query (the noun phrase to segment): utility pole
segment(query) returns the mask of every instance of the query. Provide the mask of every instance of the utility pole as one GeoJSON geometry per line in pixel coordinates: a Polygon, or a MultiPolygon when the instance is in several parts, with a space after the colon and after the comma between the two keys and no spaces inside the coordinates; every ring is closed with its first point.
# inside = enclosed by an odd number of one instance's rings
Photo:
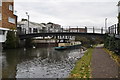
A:
{"type": "Polygon", "coordinates": [[[107,18],[105,18],[105,33],[107,33],[107,18]]]}
{"type": "Polygon", "coordinates": [[[29,15],[27,11],[26,14],[28,17],[28,35],[29,33],[29,15]]]}

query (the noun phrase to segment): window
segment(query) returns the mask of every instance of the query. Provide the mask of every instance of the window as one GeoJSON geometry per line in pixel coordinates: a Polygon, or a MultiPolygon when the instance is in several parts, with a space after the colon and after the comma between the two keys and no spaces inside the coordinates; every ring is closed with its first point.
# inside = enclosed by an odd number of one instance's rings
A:
{"type": "Polygon", "coordinates": [[[0,20],[2,20],[2,14],[0,12],[0,20]]]}
{"type": "Polygon", "coordinates": [[[2,0],[0,0],[0,6],[2,6],[2,0]]]}
{"type": "Polygon", "coordinates": [[[11,5],[9,5],[9,10],[13,11],[13,6],[11,5]]]}
{"type": "Polygon", "coordinates": [[[15,24],[15,19],[10,17],[8,18],[8,22],[15,24]]]}

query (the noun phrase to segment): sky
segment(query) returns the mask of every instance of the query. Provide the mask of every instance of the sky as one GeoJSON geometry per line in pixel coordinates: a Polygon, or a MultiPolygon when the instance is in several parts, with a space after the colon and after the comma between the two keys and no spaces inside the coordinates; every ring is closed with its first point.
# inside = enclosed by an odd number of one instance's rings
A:
{"type": "Polygon", "coordinates": [[[90,27],[94,26],[95,27],[104,27],[105,25],[105,18],[107,18],[107,22],[108,26],[110,26],[117,23],[118,22],[117,17],[118,13],[118,9],[117,4],[119,0],[14,0],[15,3],[13,4],[15,5],[14,10],[16,11],[15,13],[18,17],[18,21],[19,21],[23,18],[27,18],[26,13],[27,11],[30,16],[30,21],[40,23],[46,23],[51,22],[62,25],[63,26],[71,26],[75,27],[77,26],[81,27],[85,26],[90,27]]]}

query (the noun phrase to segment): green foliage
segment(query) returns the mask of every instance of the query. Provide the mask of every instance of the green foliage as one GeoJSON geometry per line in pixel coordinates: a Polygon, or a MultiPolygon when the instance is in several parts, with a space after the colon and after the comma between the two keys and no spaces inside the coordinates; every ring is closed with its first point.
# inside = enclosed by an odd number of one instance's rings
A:
{"type": "Polygon", "coordinates": [[[14,31],[8,31],[6,39],[7,37],[7,40],[6,40],[4,48],[7,49],[12,49],[20,47],[19,46],[19,39],[16,35],[14,31]]]}
{"type": "Polygon", "coordinates": [[[120,50],[120,40],[116,40],[115,44],[116,48],[116,49],[120,50]]]}
{"type": "Polygon", "coordinates": [[[82,37],[78,36],[74,39],[77,41],[81,41],[83,46],[88,48],[92,46],[90,45],[93,45],[103,43],[103,39],[102,39],[98,37],[93,38],[95,37],[82,37]]]}
{"type": "Polygon", "coordinates": [[[115,50],[115,37],[110,37],[109,40],[109,49],[113,51],[115,50]]]}
{"type": "Polygon", "coordinates": [[[108,48],[109,44],[109,38],[106,34],[106,37],[104,43],[104,47],[107,48],[108,48]]]}
{"type": "Polygon", "coordinates": [[[72,78],[90,78],[91,77],[90,73],[91,75],[90,63],[91,65],[90,61],[91,63],[92,51],[93,53],[93,48],[92,48],[88,49],[88,50],[82,58],[76,62],[74,69],[72,70],[69,77],[72,78]]]}
{"type": "Polygon", "coordinates": [[[113,37],[107,36],[106,37],[104,43],[104,47],[110,50],[115,52],[116,50],[119,51],[120,49],[120,40],[115,39],[114,35],[113,37]]]}
{"type": "MultiPolygon", "coordinates": [[[[113,52],[108,50],[109,49],[104,48],[104,49],[106,52],[106,53],[110,54],[110,55],[113,59],[114,60],[116,61],[119,66],[120,66],[120,56],[119,56],[113,52]]],[[[120,40],[119,39],[119,41],[120,41],[120,40]]],[[[119,44],[120,46],[120,43],[119,44]]]]}

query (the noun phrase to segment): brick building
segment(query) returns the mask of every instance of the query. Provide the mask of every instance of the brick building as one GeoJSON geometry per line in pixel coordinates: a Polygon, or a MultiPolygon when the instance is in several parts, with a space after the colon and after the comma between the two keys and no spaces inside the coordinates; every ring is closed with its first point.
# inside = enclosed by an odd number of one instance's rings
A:
{"type": "Polygon", "coordinates": [[[14,15],[14,0],[0,0],[0,24],[1,22],[0,27],[5,28],[12,29],[16,29],[17,23],[17,17],[18,16],[14,15]],[[8,1],[9,1],[9,2],[8,3],[8,1]]]}
{"type": "Polygon", "coordinates": [[[87,28],[70,28],[69,31],[72,32],[76,32],[87,33],[87,28]]]}
{"type": "Polygon", "coordinates": [[[1,42],[5,42],[6,40],[7,31],[10,29],[16,29],[17,23],[17,17],[18,16],[14,15],[14,4],[13,0],[0,0],[0,45],[1,43],[1,42]]]}

